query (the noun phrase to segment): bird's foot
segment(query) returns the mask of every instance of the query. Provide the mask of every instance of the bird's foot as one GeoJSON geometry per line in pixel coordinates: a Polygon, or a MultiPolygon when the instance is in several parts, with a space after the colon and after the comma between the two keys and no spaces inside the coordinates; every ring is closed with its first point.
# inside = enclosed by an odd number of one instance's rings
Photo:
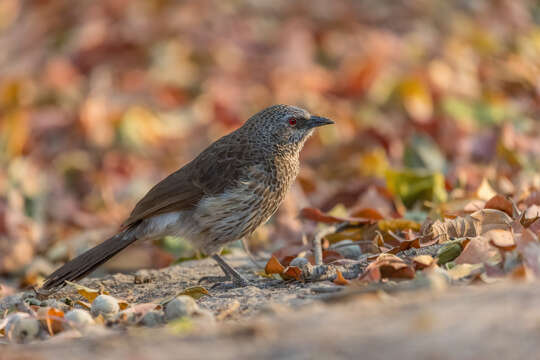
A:
{"type": "Polygon", "coordinates": [[[217,255],[212,255],[213,258],[218,264],[226,276],[208,276],[202,277],[199,281],[199,283],[204,282],[212,282],[216,283],[210,288],[215,288],[219,286],[223,286],[225,282],[232,282],[232,288],[240,287],[244,287],[252,285],[250,281],[248,280],[237,271],[228,264],[221,257],[217,255]]]}
{"type": "Polygon", "coordinates": [[[229,276],[205,276],[199,279],[198,283],[208,282],[215,283],[209,288],[211,289],[222,288],[229,289],[248,286],[252,285],[251,282],[240,275],[240,278],[233,278],[229,276]]]}

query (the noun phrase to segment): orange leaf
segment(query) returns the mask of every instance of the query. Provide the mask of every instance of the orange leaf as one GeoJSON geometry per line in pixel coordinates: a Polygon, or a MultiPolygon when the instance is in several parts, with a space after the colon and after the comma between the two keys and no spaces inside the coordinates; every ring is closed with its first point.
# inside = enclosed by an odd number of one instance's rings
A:
{"type": "Polygon", "coordinates": [[[334,284],[339,285],[348,285],[349,283],[349,281],[343,277],[343,276],[340,270],[336,270],[337,277],[336,275],[336,277],[333,281],[334,284]]]}
{"type": "Polygon", "coordinates": [[[265,273],[268,274],[282,274],[285,269],[285,268],[279,261],[275,256],[272,256],[266,265],[265,269],[265,273]]]}
{"type": "Polygon", "coordinates": [[[505,212],[511,217],[513,216],[513,209],[512,202],[504,197],[500,195],[497,194],[487,201],[484,208],[489,209],[494,209],[499,210],[505,212]]]}
{"type": "Polygon", "coordinates": [[[60,332],[63,330],[64,316],[64,312],[58,309],[50,307],[43,307],[38,310],[37,315],[38,318],[47,329],[51,336],[60,332]]]}
{"type": "Polygon", "coordinates": [[[282,276],[285,279],[294,279],[300,281],[302,280],[302,272],[300,268],[296,266],[289,266],[283,271],[282,276]]]}

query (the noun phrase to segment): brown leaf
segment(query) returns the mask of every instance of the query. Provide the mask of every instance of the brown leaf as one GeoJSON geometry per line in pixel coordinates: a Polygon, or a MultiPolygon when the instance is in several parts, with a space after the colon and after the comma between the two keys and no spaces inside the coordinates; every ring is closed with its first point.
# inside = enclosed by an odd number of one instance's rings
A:
{"type": "Polygon", "coordinates": [[[483,263],[494,260],[499,254],[497,249],[490,244],[490,239],[486,237],[482,236],[474,237],[469,239],[471,240],[465,245],[463,250],[460,254],[454,261],[457,264],[474,264],[483,263]]]}
{"type": "Polygon", "coordinates": [[[511,251],[516,248],[516,244],[513,237],[513,234],[509,231],[495,229],[487,232],[483,236],[489,239],[490,244],[502,250],[507,251],[511,251]]]}
{"type": "Polygon", "coordinates": [[[358,279],[361,280],[370,282],[379,281],[383,278],[406,278],[411,279],[415,277],[415,272],[412,266],[406,263],[403,259],[391,254],[380,254],[374,262],[370,263],[364,272],[358,279]]]}
{"type": "Polygon", "coordinates": [[[272,256],[266,265],[265,269],[265,273],[268,274],[282,274],[285,269],[285,268],[279,261],[275,256],[272,256]]]}
{"type": "Polygon", "coordinates": [[[325,214],[320,210],[316,208],[307,207],[302,209],[300,213],[300,216],[307,219],[319,222],[328,223],[337,223],[348,222],[356,224],[365,224],[370,223],[373,221],[370,219],[355,217],[336,217],[331,215],[325,214]]]}
{"type": "MultiPolygon", "coordinates": [[[[533,271],[536,276],[540,275],[540,245],[538,239],[535,234],[528,229],[523,228],[522,232],[515,233],[514,238],[517,247],[517,251],[522,255],[524,263],[527,267],[533,271]]],[[[515,228],[519,228],[516,225],[515,228]]]]}
{"type": "Polygon", "coordinates": [[[498,194],[494,196],[489,200],[488,200],[484,207],[484,208],[489,209],[493,209],[502,211],[506,213],[511,217],[513,216],[513,206],[511,201],[502,196],[498,194]]]}
{"type": "Polygon", "coordinates": [[[540,206],[536,205],[532,205],[526,209],[523,213],[520,220],[522,225],[527,228],[534,224],[540,217],[540,206]]]}
{"type": "Polygon", "coordinates": [[[302,280],[302,272],[300,268],[296,266],[288,266],[288,267],[284,269],[281,275],[286,280],[290,279],[294,279],[300,281],[302,280]]]}
{"type": "MultiPolygon", "coordinates": [[[[322,254],[323,256],[323,263],[326,264],[331,263],[335,261],[340,260],[344,258],[339,252],[332,250],[323,250],[322,254]]],[[[313,261],[312,265],[314,263],[313,261]]]]}
{"type": "Polygon", "coordinates": [[[343,277],[343,276],[341,272],[342,271],[336,270],[336,277],[333,281],[334,284],[339,285],[348,285],[349,283],[349,281],[343,277]]]}

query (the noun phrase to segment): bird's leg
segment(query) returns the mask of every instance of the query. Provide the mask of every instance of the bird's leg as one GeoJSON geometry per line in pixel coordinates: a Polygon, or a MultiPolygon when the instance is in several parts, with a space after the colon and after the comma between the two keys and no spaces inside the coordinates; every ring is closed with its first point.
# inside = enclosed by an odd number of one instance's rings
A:
{"type": "Polygon", "coordinates": [[[211,256],[218,264],[226,276],[222,277],[216,276],[207,276],[203,277],[199,280],[199,284],[204,281],[209,281],[218,282],[215,286],[220,284],[219,282],[227,281],[232,281],[233,285],[240,287],[250,286],[250,282],[244,277],[236,270],[232,267],[222,258],[216,254],[211,256]]]}

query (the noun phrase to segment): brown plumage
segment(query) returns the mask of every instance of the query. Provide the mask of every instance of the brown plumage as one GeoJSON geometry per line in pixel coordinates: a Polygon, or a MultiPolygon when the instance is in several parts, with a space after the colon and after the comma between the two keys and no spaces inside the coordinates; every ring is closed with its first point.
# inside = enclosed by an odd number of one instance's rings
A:
{"type": "Polygon", "coordinates": [[[306,110],[286,105],[275,105],[261,111],[250,118],[243,126],[213,143],[192,161],[154,186],[138,203],[124,224],[121,232],[69,262],[49,276],[42,288],[47,289],[63,285],[65,280],[75,280],[83,277],[133,242],[140,239],[154,239],[169,235],[183,236],[191,241],[195,247],[214,257],[227,276],[240,285],[245,285],[246,281],[217,255],[225,244],[250,234],[276,211],[299,171],[299,151],[315,127],[333,123],[327,119],[310,115],[306,110]]]}

